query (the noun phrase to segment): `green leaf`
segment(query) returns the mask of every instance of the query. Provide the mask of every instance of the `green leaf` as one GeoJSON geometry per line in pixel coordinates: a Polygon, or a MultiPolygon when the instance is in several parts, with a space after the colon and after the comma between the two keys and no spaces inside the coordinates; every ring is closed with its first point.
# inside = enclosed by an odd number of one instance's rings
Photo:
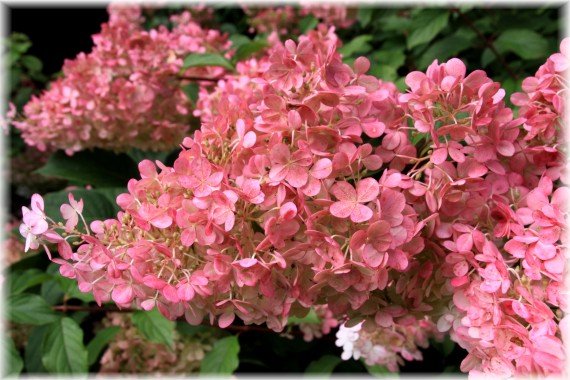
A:
{"type": "Polygon", "coordinates": [[[12,272],[10,273],[8,289],[9,289],[9,294],[16,295],[14,294],[19,294],[32,287],[42,283],[51,279],[51,276],[40,270],[35,268],[34,268],[21,272],[12,272]]]}
{"type": "Polygon", "coordinates": [[[374,9],[370,8],[358,8],[357,13],[357,19],[362,27],[365,28],[370,23],[374,9]]]}
{"type": "Polygon", "coordinates": [[[13,322],[21,324],[40,325],[51,323],[61,318],[61,315],[53,311],[51,307],[38,295],[24,293],[22,294],[10,296],[7,301],[8,309],[8,319],[13,322]]]}
{"type": "Polygon", "coordinates": [[[430,9],[426,10],[422,10],[418,17],[414,19],[412,31],[407,39],[407,46],[409,50],[419,45],[430,42],[433,38],[437,36],[439,32],[443,30],[448,25],[449,12],[442,9],[430,9]]]}
{"type": "Polygon", "coordinates": [[[332,355],[324,355],[318,359],[311,362],[305,371],[305,373],[328,375],[332,373],[335,367],[342,361],[340,357],[332,355]]]}
{"type": "Polygon", "coordinates": [[[316,314],[314,310],[314,309],[311,308],[307,314],[303,317],[297,317],[293,316],[288,319],[288,324],[292,324],[311,323],[315,323],[317,324],[321,322],[319,318],[316,314]]]}
{"type": "Polygon", "coordinates": [[[96,336],[90,341],[86,348],[88,353],[88,365],[91,366],[96,362],[104,348],[112,341],[121,328],[118,326],[113,326],[101,330],[97,332],[96,336]]]}
{"type": "Polygon", "coordinates": [[[11,337],[5,335],[3,338],[4,346],[4,350],[3,350],[6,361],[4,362],[5,366],[3,369],[3,377],[8,376],[16,376],[20,374],[24,366],[23,361],[11,337]]]}
{"type": "Polygon", "coordinates": [[[41,72],[43,67],[41,60],[34,56],[29,55],[25,55],[21,57],[22,64],[32,72],[41,72]]]}
{"type": "Polygon", "coordinates": [[[426,68],[437,58],[439,62],[443,62],[452,57],[456,56],[461,52],[469,48],[470,46],[471,40],[459,35],[451,35],[440,40],[432,44],[422,55],[418,61],[417,65],[418,69],[423,70],[426,68]]]}
{"type": "Polygon", "coordinates": [[[495,42],[494,45],[497,50],[501,52],[512,52],[524,59],[536,59],[546,57],[548,54],[548,42],[543,36],[531,30],[525,29],[510,29],[503,32],[495,42]]]}
{"type": "MultiPolygon", "coordinates": [[[[157,160],[164,163],[171,152],[169,151],[144,151],[137,148],[133,148],[127,153],[134,162],[139,163],[146,159],[152,161],[153,163],[157,160]]],[[[191,83],[197,85],[198,87],[197,83],[191,83]]],[[[113,201],[114,203],[114,198],[113,201]]]]}
{"type": "Polygon", "coordinates": [[[238,356],[240,349],[239,342],[237,336],[230,336],[219,340],[215,343],[212,350],[206,354],[202,362],[200,370],[200,374],[209,374],[228,375],[233,373],[237,368],[239,364],[238,356]]]}
{"type": "Polygon", "coordinates": [[[361,35],[356,37],[349,42],[338,49],[338,52],[344,56],[342,57],[349,57],[356,53],[365,54],[371,50],[372,48],[368,42],[372,40],[372,35],[361,35]]]}
{"type": "Polygon", "coordinates": [[[39,326],[34,328],[31,332],[26,346],[24,358],[25,360],[25,368],[28,373],[43,373],[47,372],[47,371],[42,362],[41,357],[41,345],[47,326],[39,326]]]}
{"type": "Polygon", "coordinates": [[[199,97],[199,84],[195,82],[182,85],[182,89],[186,95],[188,99],[189,99],[195,104],[197,101],[199,97]]]}
{"type": "Polygon", "coordinates": [[[370,366],[366,364],[364,364],[369,374],[373,375],[375,377],[385,377],[388,375],[393,375],[393,373],[386,368],[386,367],[378,365],[370,366]]]}
{"type": "Polygon", "coordinates": [[[86,373],[88,369],[87,362],[87,351],[83,343],[83,331],[76,322],[69,318],[63,318],[48,326],[42,341],[42,362],[46,369],[51,373],[86,373]]]}
{"type": "Polygon", "coordinates": [[[95,300],[92,293],[84,293],[79,290],[77,281],[73,279],[67,278],[60,275],[55,277],[61,289],[64,293],[69,299],[78,299],[85,302],[90,302],[95,300]]]}
{"type": "Polygon", "coordinates": [[[233,71],[234,69],[233,65],[221,55],[209,53],[191,53],[185,57],[182,69],[193,67],[218,66],[226,68],[233,71]]]}
{"type": "Polygon", "coordinates": [[[309,15],[300,20],[299,25],[299,29],[301,33],[301,34],[305,34],[309,31],[312,30],[318,25],[319,21],[315,16],[309,15]]]}
{"type": "Polygon", "coordinates": [[[175,326],[175,322],[166,319],[156,308],[151,311],[137,311],[132,314],[132,321],[136,328],[144,337],[150,341],[165,344],[171,349],[173,349],[173,338],[175,326]]]}
{"type": "Polygon", "coordinates": [[[452,353],[455,347],[456,343],[451,340],[449,336],[446,336],[443,341],[437,341],[433,339],[430,340],[430,346],[432,346],[446,358],[452,353]]]}
{"type": "Polygon", "coordinates": [[[237,50],[234,59],[236,61],[241,61],[249,58],[256,53],[262,50],[269,45],[265,42],[261,41],[254,41],[240,46],[237,50]]]}
{"type": "Polygon", "coordinates": [[[91,151],[84,151],[76,153],[71,157],[60,151],[53,154],[45,165],[35,172],[50,177],[60,178],[85,185],[92,185],[98,187],[121,187],[126,185],[129,179],[134,178],[139,176],[137,164],[126,154],[118,154],[108,151],[99,149],[91,151]]]}
{"type": "MultiPolygon", "coordinates": [[[[92,190],[80,189],[68,191],[61,191],[47,194],[43,197],[45,204],[45,213],[56,222],[65,222],[61,215],[60,208],[63,203],[68,203],[68,193],[73,193],[75,200],[83,199],[84,203],[83,215],[88,225],[95,220],[102,220],[115,218],[120,208],[115,202],[113,197],[125,191],[123,187],[110,189],[94,189],[92,190]]],[[[77,228],[84,228],[81,219],[77,228]]]]}
{"type": "Polygon", "coordinates": [[[240,46],[251,42],[250,38],[244,35],[240,34],[232,34],[228,39],[232,42],[231,47],[232,48],[237,50],[240,46]]]}

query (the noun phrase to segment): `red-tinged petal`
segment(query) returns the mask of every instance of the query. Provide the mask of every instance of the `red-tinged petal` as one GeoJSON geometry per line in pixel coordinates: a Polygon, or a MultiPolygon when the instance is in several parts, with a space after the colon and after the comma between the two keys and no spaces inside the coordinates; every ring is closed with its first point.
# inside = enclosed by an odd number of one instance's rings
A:
{"type": "Polygon", "coordinates": [[[201,324],[203,321],[205,313],[203,310],[190,306],[185,312],[185,318],[189,324],[194,325],[196,326],[201,324]]]}
{"type": "Polygon", "coordinates": [[[280,217],[284,220],[288,220],[292,219],[296,216],[298,211],[296,205],[292,202],[287,202],[281,206],[280,211],[279,209],[280,217]]]}
{"type": "Polygon", "coordinates": [[[175,287],[169,284],[162,289],[162,293],[165,298],[169,301],[174,303],[178,303],[180,300],[178,294],[178,293],[175,287]]]}
{"type": "Polygon", "coordinates": [[[353,222],[358,223],[364,222],[372,218],[373,215],[373,211],[368,207],[360,204],[356,204],[356,206],[350,215],[350,218],[353,222]]]}
{"type": "Polygon", "coordinates": [[[233,311],[227,311],[220,316],[218,322],[220,328],[225,328],[231,325],[235,318],[235,315],[233,311]]]}
{"type": "Polygon", "coordinates": [[[385,260],[385,256],[386,256],[385,252],[380,252],[375,249],[372,245],[368,244],[364,248],[362,256],[364,261],[369,267],[374,268],[378,268],[385,260]]]}
{"type": "Polygon", "coordinates": [[[172,219],[169,215],[161,214],[163,215],[156,216],[151,220],[150,221],[151,224],[158,228],[167,228],[172,225],[172,219]]]}
{"type": "Polygon", "coordinates": [[[180,285],[177,290],[177,294],[180,300],[185,301],[190,301],[194,298],[195,294],[194,290],[190,284],[185,283],[185,284],[180,285]]]}
{"type": "Polygon", "coordinates": [[[316,178],[319,179],[323,179],[328,177],[332,172],[332,161],[327,158],[322,158],[316,162],[311,169],[311,175],[316,178]]]}
{"type": "Polygon", "coordinates": [[[355,202],[357,201],[357,193],[353,186],[347,182],[343,181],[344,182],[338,182],[333,185],[330,192],[340,201],[355,202]]]}
{"type": "Polygon", "coordinates": [[[211,164],[206,158],[202,157],[196,157],[198,158],[194,159],[191,165],[192,171],[192,175],[198,177],[196,178],[205,179],[210,176],[211,172],[211,164]]]}
{"type": "Polygon", "coordinates": [[[411,88],[412,92],[414,92],[420,88],[422,81],[426,80],[427,78],[425,74],[421,72],[417,71],[413,71],[406,76],[405,81],[406,85],[407,85],[411,88]]]}
{"type": "Polygon", "coordinates": [[[270,158],[272,163],[276,164],[280,164],[284,165],[288,163],[290,158],[290,151],[288,147],[284,144],[283,143],[279,143],[274,146],[270,151],[270,158]]]}
{"type": "Polygon", "coordinates": [[[276,164],[272,166],[272,167],[269,174],[269,178],[273,181],[283,181],[287,176],[289,172],[289,167],[286,166],[281,164],[276,164]]]}
{"type": "Polygon", "coordinates": [[[224,173],[222,172],[216,172],[211,175],[208,178],[206,182],[207,184],[208,185],[212,187],[216,187],[222,182],[224,175],[224,173]]]}
{"type": "Polygon", "coordinates": [[[191,229],[185,229],[182,231],[181,238],[181,243],[185,246],[189,247],[192,246],[196,238],[196,233],[194,228],[189,228],[191,229]]]}
{"type": "Polygon", "coordinates": [[[466,71],[466,67],[464,63],[459,59],[457,58],[451,58],[445,65],[445,72],[449,75],[456,77],[456,78],[465,77],[466,71]]]}
{"type": "Polygon", "coordinates": [[[149,300],[142,301],[141,304],[141,308],[144,310],[149,311],[155,308],[156,302],[154,299],[147,299],[149,300]]]}
{"type": "Polygon", "coordinates": [[[138,164],[138,167],[141,174],[141,178],[154,178],[158,176],[157,172],[156,167],[152,161],[145,159],[138,164]]]}
{"type": "Polygon", "coordinates": [[[235,262],[244,268],[248,268],[253,266],[259,262],[255,259],[251,258],[245,258],[247,259],[242,259],[235,262]]]}
{"type": "Polygon", "coordinates": [[[204,276],[195,274],[191,276],[191,283],[192,285],[201,286],[206,286],[208,283],[208,279],[204,276]]]}
{"type": "Polygon", "coordinates": [[[249,148],[255,145],[256,141],[256,136],[255,132],[251,131],[250,131],[246,133],[243,140],[243,144],[242,144],[244,148],[249,148]]]}
{"type": "Polygon", "coordinates": [[[379,186],[378,182],[374,179],[369,177],[361,180],[357,185],[357,196],[358,202],[364,203],[365,202],[369,202],[378,198],[379,192],[379,186]]]}
{"type": "Polygon", "coordinates": [[[290,166],[290,167],[286,177],[287,182],[292,186],[296,188],[299,188],[303,186],[307,183],[309,176],[307,169],[297,165],[290,166]]]}
{"type": "Polygon", "coordinates": [[[366,122],[362,123],[362,128],[363,130],[369,137],[374,138],[380,137],[384,132],[385,130],[385,124],[381,122],[377,121],[372,121],[374,122],[366,122]]]}
{"type": "Polygon", "coordinates": [[[487,173],[488,171],[487,167],[484,166],[473,161],[468,170],[468,176],[471,178],[476,178],[481,177],[487,173]]]}
{"type": "Polygon", "coordinates": [[[63,240],[58,243],[58,251],[61,257],[67,260],[71,258],[72,252],[73,254],[72,249],[70,245],[66,240],[63,240]]]}
{"type": "Polygon", "coordinates": [[[467,233],[468,234],[463,234],[459,236],[456,242],[457,248],[460,251],[471,251],[473,244],[473,240],[471,234],[467,233]]]}
{"type": "Polygon", "coordinates": [[[143,283],[150,288],[160,290],[166,286],[167,284],[165,281],[153,275],[146,275],[143,279],[143,283]]]}
{"type": "Polygon", "coordinates": [[[446,161],[448,154],[446,146],[435,150],[432,154],[430,158],[430,161],[437,165],[438,165],[446,161]]]}
{"type": "Polygon", "coordinates": [[[370,66],[370,61],[365,57],[360,57],[355,60],[354,65],[355,72],[357,75],[361,75],[366,73],[369,70],[370,66]]]}
{"type": "Polygon", "coordinates": [[[498,143],[497,147],[497,151],[502,155],[506,157],[511,157],[513,156],[515,152],[515,148],[513,144],[509,141],[503,140],[498,143]]]}
{"type": "Polygon", "coordinates": [[[129,284],[123,284],[115,287],[112,292],[112,300],[117,303],[120,304],[127,304],[133,301],[133,290],[131,285],[129,284]]]}
{"type": "Polygon", "coordinates": [[[356,203],[352,202],[342,201],[338,201],[340,202],[336,202],[331,205],[329,210],[333,216],[340,218],[348,218],[352,213],[356,206],[356,203]]]}
{"type": "Polygon", "coordinates": [[[44,201],[40,194],[33,194],[31,200],[31,206],[32,210],[41,214],[43,214],[44,206],[44,201]]]}

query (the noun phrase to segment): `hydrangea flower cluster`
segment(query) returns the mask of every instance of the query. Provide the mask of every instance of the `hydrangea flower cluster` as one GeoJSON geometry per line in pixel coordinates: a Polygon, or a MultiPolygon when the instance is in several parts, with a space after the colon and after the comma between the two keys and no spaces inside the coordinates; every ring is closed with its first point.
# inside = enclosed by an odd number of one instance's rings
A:
{"type": "Polygon", "coordinates": [[[135,147],[144,150],[162,150],[174,148],[189,131],[190,103],[181,86],[180,76],[219,77],[225,70],[220,67],[197,67],[182,69],[183,59],[187,54],[208,52],[221,53],[229,48],[230,42],[218,30],[205,30],[192,20],[189,11],[173,18],[174,28],[170,31],[164,27],[148,31],[142,28],[141,9],[135,6],[126,7],[114,5],[109,7],[110,21],[102,26],[101,33],[93,36],[94,48],[90,54],[81,53],[73,60],[66,60],[63,67],[63,76],[52,83],[50,89],[35,97],[24,107],[24,119],[11,121],[13,125],[22,131],[22,137],[28,145],[34,146],[41,150],[52,149],[63,149],[69,154],[88,148],[101,148],[122,151],[135,147]]]}
{"type": "Polygon", "coordinates": [[[351,332],[343,327],[339,340],[347,356],[363,356],[369,364],[382,364],[394,369],[404,360],[419,359],[428,335],[447,333],[469,353],[461,367],[463,371],[509,376],[561,374],[566,357],[558,322],[567,308],[561,292],[566,271],[565,239],[567,189],[564,175],[563,128],[566,58],[564,40],[562,54],[552,56],[512,99],[523,106],[516,119],[502,99],[506,93],[480,69],[469,74],[459,58],[430,65],[426,73],[412,72],[405,78],[410,90],[402,94],[391,84],[365,74],[371,65],[365,57],[358,58],[350,68],[336,51],[340,43],[332,28],[322,25],[296,41],[277,42],[264,57],[239,63],[236,74],[226,74],[213,89],[201,89],[195,114],[201,118],[201,129],[182,141],[182,151],[172,167],[146,160],[139,164],[141,179],[130,179],[127,192],[116,199],[122,210],[116,218],[77,227],[84,205],[71,197],[61,210],[66,226],[52,224],[45,215],[40,195],[33,196],[31,209],[25,208],[21,230],[31,248],[50,242],[57,243],[61,258],[54,258],[63,276],[77,279],[81,291],[93,293],[98,304],[112,300],[121,307],[157,308],[170,320],[184,316],[190,324],[200,324],[204,317],[226,328],[237,316],[247,324],[266,323],[269,328],[281,332],[290,316],[304,316],[312,306],[325,305],[338,320],[348,320],[347,326],[360,326],[351,332]],[[80,246],[73,252],[69,241],[80,246]]]}
{"type": "Polygon", "coordinates": [[[101,357],[99,374],[126,373],[140,373],[160,375],[198,373],[206,353],[210,351],[215,343],[221,336],[217,330],[211,329],[198,332],[190,336],[181,335],[174,330],[173,343],[173,349],[168,348],[165,344],[152,342],[145,339],[132,323],[131,316],[119,313],[108,313],[103,320],[103,327],[120,326],[120,330],[101,357]]]}
{"type": "Polygon", "coordinates": [[[299,8],[289,5],[267,8],[258,8],[246,6],[241,7],[248,16],[248,22],[250,26],[250,32],[254,31],[261,34],[270,32],[277,36],[285,36],[290,33],[295,34],[299,34],[299,22],[303,17],[310,16],[314,16],[326,25],[331,26],[333,25],[338,28],[349,28],[356,20],[356,10],[350,10],[346,7],[338,4],[312,4],[307,5],[303,5],[299,8]]]}

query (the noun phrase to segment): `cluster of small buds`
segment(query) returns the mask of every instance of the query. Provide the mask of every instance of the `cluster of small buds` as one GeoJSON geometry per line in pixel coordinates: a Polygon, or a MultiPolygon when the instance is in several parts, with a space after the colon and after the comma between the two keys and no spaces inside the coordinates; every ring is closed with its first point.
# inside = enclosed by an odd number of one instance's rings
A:
{"type": "Polygon", "coordinates": [[[410,320],[411,323],[398,325],[392,328],[380,327],[375,327],[369,331],[364,330],[362,322],[351,327],[342,324],[337,333],[336,345],[343,348],[342,358],[346,360],[353,358],[357,360],[363,359],[367,365],[379,365],[384,366],[394,373],[404,363],[404,359],[408,361],[417,360],[422,360],[423,356],[419,348],[427,348],[429,344],[429,338],[434,336],[439,339],[443,339],[443,334],[437,332],[434,323],[427,319],[422,320],[410,320]]]}
{"type": "Polygon", "coordinates": [[[21,130],[24,142],[41,150],[52,149],[63,149],[69,154],[88,148],[101,148],[122,151],[135,147],[144,150],[162,150],[174,148],[189,130],[190,103],[182,88],[179,76],[218,77],[224,72],[224,68],[216,67],[182,69],[184,57],[189,53],[222,52],[229,48],[229,40],[217,30],[204,30],[192,20],[189,12],[173,18],[175,25],[171,32],[166,27],[145,31],[141,25],[140,7],[134,6],[114,6],[109,7],[110,21],[102,26],[102,33],[92,36],[95,46],[90,54],[81,53],[73,60],[67,60],[62,68],[64,76],[51,83],[50,89],[35,97],[25,106],[23,119],[11,121],[13,125],[21,130]]]}
{"type": "Polygon", "coordinates": [[[309,342],[317,338],[317,339],[329,334],[335,328],[339,326],[339,322],[336,316],[332,312],[326,305],[318,305],[313,308],[318,319],[318,323],[305,322],[299,324],[299,328],[303,333],[303,339],[307,342],[309,342]]]}
{"type": "MultiPolygon", "coordinates": [[[[33,196],[31,210],[25,207],[21,230],[31,248],[48,241],[58,242],[60,274],[78,281],[80,290],[93,293],[98,304],[111,300],[121,307],[158,308],[169,320],[184,316],[190,324],[200,324],[205,316],[226,328],[237,316],[247,324],[265,323],[273,330],[282,331],[289,316],[303,316],[311,306],[327,305],[328,319],[346,320],[359,327],[338,342],[350,353],[394,370],[403,360],[421,359],[420,347],[427,345],[427,336],[447,333],[470,353],[461,365],[463,371],[509,375],[536,374],[561,374],[565,356],[558,320],[566,309],[562,289],[566,271],[565,240],[568,192],[563,177],[562,127],[564,82],[541,67],[536,77],[551,76],[528,103],[541,109],[524,111],[516,119],[502,99],[506,93],[481,70],[467,75],[465,65],[457,59],[430,65],[426,73],[412,72],[405,79],[411,90],[401,95],[394,85],[365,74],[371,65],[365,57],[356,59],[352,68],[342,62],[334,29],[322,25],[296,41],[277,42],[264,57],[241,62],[235,74],[226,74],[213,90],[201,89],[195,114],[202,119],[201,129],[183,140],[181,152],[172,167],[146,160],[139,164],[141,179],[130,179],[127,192],[116,199],[122,210],[116,219],[97,221],[78,230],[83,204],[72,199],[61,209],[66,226],[48,225],[40,195],[33,196]],[[547,128],[531,118],[533,112],[557,114],[547,128]],[[79,248],[73,253],[69,239],[78,239],[79,248]],[[54,230],[65,229],[65,239],[54,230]]],[[[564,55],[554,55],[546,65],[556,71],[564,62],[564,55]]]]}
{"type": "Polygon", "coordinates": [[[120,327],[119,331],[101,357],[99,373],[104,374],[122,373],[151,374],[157,375],[198,373],[205,355],[211,350],[214,344],[221,336],[220,331],[213,329],[209,329],[187,336],[174,331],[172,349],[161,343],[152,342],[144,338],[132,323],[130,314],[110,313],[102,321],[104,327],[120,327]]]}

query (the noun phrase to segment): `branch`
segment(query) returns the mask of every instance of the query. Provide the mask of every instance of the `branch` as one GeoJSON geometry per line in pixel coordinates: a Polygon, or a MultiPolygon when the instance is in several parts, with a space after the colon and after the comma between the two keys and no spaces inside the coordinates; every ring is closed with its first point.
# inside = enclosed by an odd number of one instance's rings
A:
{"type": "Polygon", "coordinates": [[[212,78],[197,77],[191,76],[178,76],[178,78],[183,80],[198,81],[205,81],[212,82],[216,82],[220,79],[212,78]]]}
{"type": "MultiPolygon", "coordinates": [[[[59,305],[57,306],[52,306],[53,310],[64,312],[85,311],[96,313],[101,312],[107,313],[108,312],[129,313],[137,311],[136,309],[128,308],[120,309],[116,307],[80,306],[72,305],[59,305]]],[[[270,332],[274,333],[276,332],[264,326],[248,325],[241,326],[235,325],[230,325],[224,329],[242,332],[254,331],[265,332],[270,332]]],[[[303,335],[303,332],[294,330],[295,331],[288,331],[289,334],[294,335],[303,335]]],[[[205,321],[199,325],[209,326],[213,326],[209,323],[205,321]]]]}
{"type": "Polygon", "coordinates": [[[457,8],[452,8],[449,10],[458,14],[464,21],[477,35],[485,44],[492,52],[497,58],[505,69],[514,80],[518,80],[518,74],[514,73],[502,55],[496,49],[491,41],[485,37],[481,31],[475,26],[469,17],[462,12],[457,8]]]}

